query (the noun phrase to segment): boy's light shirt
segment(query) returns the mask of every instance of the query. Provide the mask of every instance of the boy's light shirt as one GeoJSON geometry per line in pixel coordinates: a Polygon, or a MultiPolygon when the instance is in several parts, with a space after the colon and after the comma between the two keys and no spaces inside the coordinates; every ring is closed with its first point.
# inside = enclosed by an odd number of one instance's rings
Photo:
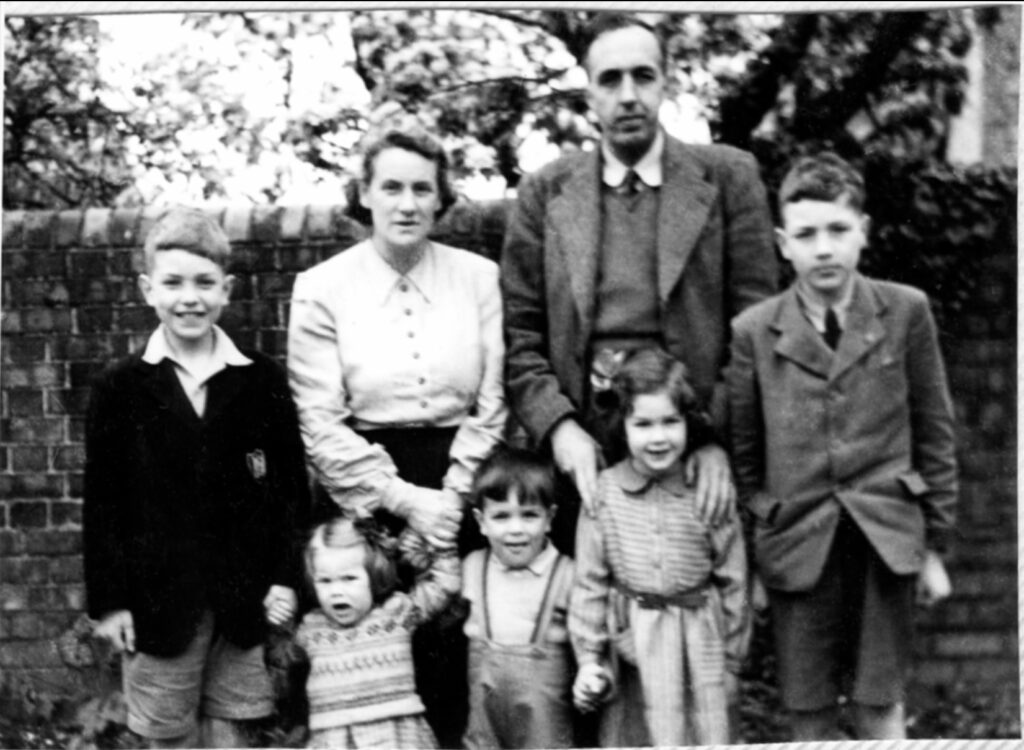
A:
{"type": "MultiPolygon", "coordinates": [[[[646,186],[653,188],[659,187],[663,184],[662,161],[665,140],[662,132],[659,128],[654,142],[651,147],[632,168],[637,174],[646,186]]],[[[602,141],[601,147],[603,164],[602,179],[605,185],[612,187],[618,187],[623,183],[630,168],[615,156],[607,145],[602,141]]]]}
{"type": "Polygon", "coordinates": [[[201,417],[205,412],[208,380],[228,366],[244,366],[252,364],[252,360],[241,353],[228,335],[218,326],[214,325],[212,329],[214,344],[213,349],[201,372],[190,371],[175,359],[174,353],[168,343],[164,324],[160,324],[148,340],[142,359],[149,364],[156,365],[166,358],[172,361],[176,375],[196,414],[201,417]]]}
{"type": "MultiPolygon", "coordinates": [[[[489,570],[485,570],[491,635],[493,641],[505,644],[525,644],[530,642],[548,583],[549,575],[558,557],[558,551],[549,540],[541,553],[527,567],[514,569],[506,567],[492,552],[490,556],[489,570]]],[[[469,638],[484,638],[482,603],[472,608],[464,632],[469,638]]],[[[478,592],[463,592],[474,594],[478,592]]]]}
{"type": "MultiPolygon", "coordinates": [[[[827,307],[813,300],[805,292],[801,285],[797,281],[796,292],[801,308],[804,314],[818,333],[825,334],[825,316],[827,307]]],[[[855,284],[859,274],[851,274],[848,285],[839,301],[831,307],[835,312],[841,330],[846,330],[846,319],[852,300],[855,284]]]]}

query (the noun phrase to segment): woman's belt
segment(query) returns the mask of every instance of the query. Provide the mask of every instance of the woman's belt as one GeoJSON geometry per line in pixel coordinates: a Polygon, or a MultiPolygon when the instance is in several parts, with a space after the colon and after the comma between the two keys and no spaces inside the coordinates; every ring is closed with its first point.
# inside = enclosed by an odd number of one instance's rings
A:
{"type": "Polygon", "coordinates": [[[706,584],[695,587],[676,593],[667,595],[638,591],[620,582],[615,582],[614,587],[623,595],[637,602],[638,606],[644,609],[664,609],[669,606],[676,606],[688,609],[696,609],[704,606],[708,597],[706,584]]]}

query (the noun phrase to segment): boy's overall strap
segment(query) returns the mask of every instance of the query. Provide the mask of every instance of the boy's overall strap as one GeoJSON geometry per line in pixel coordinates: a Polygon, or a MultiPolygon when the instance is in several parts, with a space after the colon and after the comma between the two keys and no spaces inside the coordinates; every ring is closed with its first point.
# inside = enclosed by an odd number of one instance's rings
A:
{"type": "Polygon", "coordinates": [[[485,640],[490,641],[492,637],[491,632],[489,606],[487,588],[487,582],[491,551],[489,547],[485,549],[483,562],[480,569],[480,599],[483,617],[484,636],[485,640]]]}
{"type": "Polygon", "coordinates": [[[559,598],[558,594],[565,588],[570,572],[569,560],[563,555],[559,554],[551,570],[541,606],[530,642],[534,645],[540,645],[550,625],[551,618],[555,607],[555,603],[559,598]]]}

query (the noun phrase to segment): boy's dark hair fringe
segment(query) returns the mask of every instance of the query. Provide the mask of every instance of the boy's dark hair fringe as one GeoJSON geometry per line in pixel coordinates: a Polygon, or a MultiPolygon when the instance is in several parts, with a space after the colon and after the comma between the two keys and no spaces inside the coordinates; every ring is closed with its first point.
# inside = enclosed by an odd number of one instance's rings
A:
{"type": "Polygon", "coordinates": [[[483,509],[486,500],[504,502],[514,489],[521,504],[537,503],[548,509],[557,505],[555,472],[552,463],[537,452],[522,448],[504,445],[497,448],[482,462],[475,473],[471,490],[471,502],[474,508],[483,509]]]}
{"type": "Polygon", "coordinates": [[[780,209],[787,204],[803,200],[834,202],[844,197],[849,206],[858,211],[863,211],[866,197],[865,185],[861,173],[848,162],[834,152],[826,151],[815,155],[801,157],[790,168],[783,179],[779,189],[778,198],[780,209]]]}

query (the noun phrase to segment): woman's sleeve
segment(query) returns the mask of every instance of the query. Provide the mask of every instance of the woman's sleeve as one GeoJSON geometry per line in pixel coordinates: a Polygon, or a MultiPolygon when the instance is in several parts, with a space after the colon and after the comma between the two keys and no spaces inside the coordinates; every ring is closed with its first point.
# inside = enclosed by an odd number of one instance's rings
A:
{"type": "Polygon", "coordinates": [[[723,636],[727,669],[737,675],[747,654],[752,627],[751,608],[748,596],[747,571],[747,561],[744,538],[738,515],[734,512],[722,523],[711,530],[710,537],[713,558],[712,581],[718,592],[722,610],[723,636]]]}
{"type": "Polygon", "coordinates": [[[489,262],[477,285],[476,294],[477,315],[480,322],[480,338],[483,348],[483,368],[474,406],[469,416],[459,427],[450,450],[451,464],[443,482],[444,487],[461,494],[469,492],[473,475],[480,462],[503,440],[507,416],[503,373],[505,353],[502,323],[502,304],[498,278],[498,265],[489,262]]]}
{"type": "Polygon", "coordinates": [[[296,279],[291,302],[288,336],[288,354],[287,361],[290,387],[298,412],[301,431],[307,455],[323,488],[340,507],[370,512],[382,507],[405,519],[410,515],[412,504],[433,496],[437,492],[417,487],[400,479],[393,461],[383,448],[364,439],[346,424],[351,414],[345,389],[343,353],[339,350],[334,312],[313,286],[311,277],[301,274],[296,279]]]}
{"type": "MultiPolygon", "coordinates": [[[[608,634],[607,629],[609,596],[611,591],[612,578],[605,551],[603,536],[599,519],[581,511],[578,521],[576,537],[575,579],[571,595],[567,623],[571,641],[577,660],[581,666],[588,663],[601,663],[607,654],[608,634]]],[[[602,489],[599,485],[599,503],[602,489]]]]}

